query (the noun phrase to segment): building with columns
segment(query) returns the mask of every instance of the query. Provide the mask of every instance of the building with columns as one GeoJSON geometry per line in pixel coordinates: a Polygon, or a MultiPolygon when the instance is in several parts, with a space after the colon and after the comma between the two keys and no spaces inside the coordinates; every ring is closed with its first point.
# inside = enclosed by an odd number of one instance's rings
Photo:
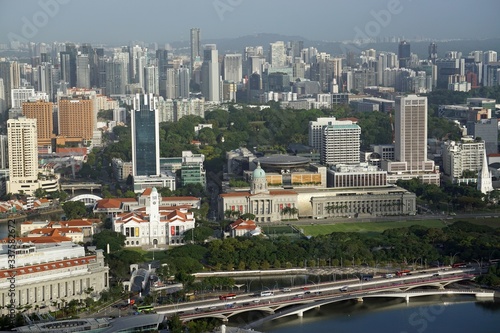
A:
{"type": "Polygon", "coordinates": [[[290,190],[269,190],[265,172],[261,167],[259,162],[256,169],[252,172],[250,191],[235,192],[220,194],[218,200],[219,218],[224,220],[226,212],[233,211],[238,211],[241,215],[248,213],[255,215],[255,222],[271,222],[280,221],[284,218],[295,218],[298,214],[283,214],[286,207],[297,209],[297,192],[290,190]]]}
{"type": "Polygon", "coordinates": [[[51,311],[57,310],[57,304],[62,305],[61,301],[69,302],[73,300],[83,300],[89,297],[97,297],[99,293],[109,288],[109,267],[105,265],[103,251],[86,252],[85,248],[70,241],[60,241],[54,238],[48,243],[36,243],[40,238],[36,237],[30,242],[18,240],[15,249],[11,249],[10,239],[2,239],[0,246],[0,315],[8,315],[11,302],[9,286],[11,286],[10,276],[15,275],[15,291],[14,304],[16,309],[30,306],[33,310],[37,307],[46,307],[51,311]],[[15,251],[15,263],[12,269],[11,260],[11,251],[15,251]]]}

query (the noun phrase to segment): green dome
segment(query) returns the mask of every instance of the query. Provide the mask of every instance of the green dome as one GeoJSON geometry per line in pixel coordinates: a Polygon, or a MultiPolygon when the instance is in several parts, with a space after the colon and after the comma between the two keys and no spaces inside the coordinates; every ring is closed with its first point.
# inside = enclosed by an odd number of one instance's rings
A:
{"type": "Polygon", "coordinates": [[[257,167],[253,172],[253,180],[259,179],[266,178],[266,174],[264,170],[261,168],[260,163],[259,161],[257,167]]]}

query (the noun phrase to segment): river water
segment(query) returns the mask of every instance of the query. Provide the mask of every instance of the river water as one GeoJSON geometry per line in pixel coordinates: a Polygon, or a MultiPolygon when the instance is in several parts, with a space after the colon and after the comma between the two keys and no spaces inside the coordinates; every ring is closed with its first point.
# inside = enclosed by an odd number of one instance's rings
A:
{"type": "Polygon", "coordinates": [[[397,299],[366,299],[362,303],[346,302],[328,305],[305,313],[303,318],[292,316],[266,323],[263,327],[255,328],[259,331],[269,333],[311,333],[374,332],[394,333],[453,332],[496,333],[500,332],[500,302],[491,300],[477,301],[472,296],[430,296],[432,297],[412,298],[408,304],[397,299]]]}

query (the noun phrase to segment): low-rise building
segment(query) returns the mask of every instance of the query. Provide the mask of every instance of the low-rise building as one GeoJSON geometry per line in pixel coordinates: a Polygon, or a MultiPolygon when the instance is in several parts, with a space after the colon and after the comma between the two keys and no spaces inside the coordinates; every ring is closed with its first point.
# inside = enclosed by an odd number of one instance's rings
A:
{"type": "Polygon", "coordinates": [[[36,244],[32,241],[40,239],[37,237],[26,239],[20,238],[16,244],[15,253],[16,259],[14,265],[9,262],[9,255],[12,249],[8,239],[3,239],[0,248],[0,314],[9,314],[8,306],[13,303],[16,308],[31,307],[48,307],[53,310],[58,308],[53,304],[61,304],[63,299],[67,302],[74,300],[80,301],[90,296],[97,297],[99,293],[109,288],[109,268],[105,265],[102,249],[94,252],[86,252],[84,248],[71,242],[59,242],[36,244]],[[15,294],[13,298],[9,295],[11,283],[10,278],[15,275],[15,294]]]}
{"type": "Polygon", "coordinates": [[[257,226],[253,220],[247,220],[241,218],[228,225],[228,230],[230,237],[249,237],[256,236],[261,234],[261,228],[257,226]]]}

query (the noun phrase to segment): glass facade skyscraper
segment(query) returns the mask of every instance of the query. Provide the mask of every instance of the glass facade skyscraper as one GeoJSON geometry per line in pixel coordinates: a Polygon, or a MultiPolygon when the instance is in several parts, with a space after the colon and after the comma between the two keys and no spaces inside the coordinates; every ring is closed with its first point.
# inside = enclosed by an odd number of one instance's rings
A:
{"type": "Polygon", "coordinates": [[[134,107],[131,118],[132,150],[133,176],[155,176],[160,174],[159,154],[159,124],[157,104],[159,99],[152,94],[137,94],[134,98],[134,107]]]}

